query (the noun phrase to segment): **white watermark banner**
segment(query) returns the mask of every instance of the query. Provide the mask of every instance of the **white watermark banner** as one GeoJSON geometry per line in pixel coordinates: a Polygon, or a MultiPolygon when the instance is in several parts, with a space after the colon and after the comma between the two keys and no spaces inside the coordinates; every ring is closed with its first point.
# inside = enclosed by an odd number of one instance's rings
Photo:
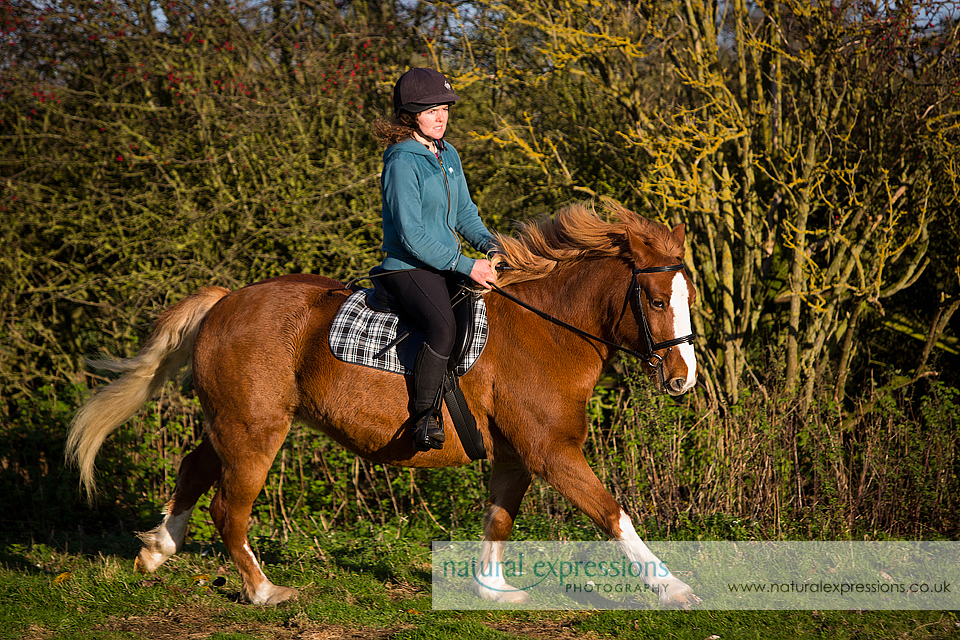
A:
{"type": "Polygon", "coordinates": [[[960,542],[648,542],[651,551],[657,555],[654,561],[631,561],[623,546],[616,542],[503,542],[495,552],[481,542],[433,542],[433,609],[659,609],[659,592],[683,581],[700,600],[695,609],[722,610],[960,610],[960,542]]]}

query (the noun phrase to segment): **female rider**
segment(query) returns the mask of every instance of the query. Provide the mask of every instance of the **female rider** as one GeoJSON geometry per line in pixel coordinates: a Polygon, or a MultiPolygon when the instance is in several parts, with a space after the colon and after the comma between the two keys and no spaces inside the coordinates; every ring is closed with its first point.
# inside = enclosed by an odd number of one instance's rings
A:
{"type": "Polygon", "coordinates": [[[487,253],[496,249],[494,237],[480,219],[477,206],[471,199],[457,150],[443,140],[449,117],[449,106],[459,99],[446,78],[435,69],[413,68],[402,75],[395,85],[393,98],[394,120],[377,122],[375,133],[379,141],[386,146],[382,176],[383,259],[381,266],[387,272],[380,277],[385,288],[397,298],[409,318],[420,325],[427,335],[415,361],[414,378],[414,444],[419,451],[442,448],[445,437],[438,416],[443,380],[456,337],[456,325],[449,292],[460,277],[466,276],[487,289],[496,282],[496,273],[487,259],[474,260],[463,253],[460,235],[480,252],[487,253]]]}

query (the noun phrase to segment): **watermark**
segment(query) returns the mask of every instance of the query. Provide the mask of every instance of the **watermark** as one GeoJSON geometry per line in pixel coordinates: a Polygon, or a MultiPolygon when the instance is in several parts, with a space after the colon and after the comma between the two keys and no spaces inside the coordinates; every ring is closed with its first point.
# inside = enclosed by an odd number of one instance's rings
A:
{"type": "Polygon", "coordinates": [[[481,542],[435,542],[432,557],[434,609],[660,609],[662,602],[671,603],[670,595],[689,588],[699,601],[693,608],[712,610],[960,610],[960,542],[707,542],[649,542],[650,549],[656,556],[636,558],[636,548],[613,542],[513,542],[485,548],[481,542]]]}

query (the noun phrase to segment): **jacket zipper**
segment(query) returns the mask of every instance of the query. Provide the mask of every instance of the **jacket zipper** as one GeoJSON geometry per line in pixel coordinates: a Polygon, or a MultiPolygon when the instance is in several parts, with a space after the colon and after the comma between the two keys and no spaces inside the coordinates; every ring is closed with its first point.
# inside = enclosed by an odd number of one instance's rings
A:
{"type": "MultiPolygon", "coordinates": [[[[441,168],[444,180],[447,196],[447,212],[445,216],[445,221],[446,225],[453,235],[457,243],[458,253],[462,255],[462,244],[455,230],[450,226],[449,215],[451,211],[451,193],[446,170],[443,164],[440,153],[436,155],[436,156],[441,168]]],[[[453,266],[455,267],[459,260],[459,255],[453,266]]]]}

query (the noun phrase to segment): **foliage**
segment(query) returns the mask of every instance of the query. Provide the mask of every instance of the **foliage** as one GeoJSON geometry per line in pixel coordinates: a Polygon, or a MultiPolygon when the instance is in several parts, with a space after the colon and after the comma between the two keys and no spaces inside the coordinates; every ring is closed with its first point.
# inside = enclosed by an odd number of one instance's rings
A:
{"type": "MultiPolygon", "coordinates": [[[[956,535],[960,527],[957,409],[960,399],[957,389],[938,382],[924,383],[926,392],[919,396],[878,386],[867,399],[878,404],[874,411],[838,430],[839,407],[827,398],[802,415],[797,404],[763,387],[751,389],[727,415],[711,414],[702,395],[679,402],[657,394],[624,363],[624,385],[601,387],[589,407],[590,433],[585,453],[601,481],[652,536],[665,535],[680,527],[711,537],[836,538],[877,534],[927,538],[956,535]]],[[[48,387],[33,407],[23,407],[16,417],[18,431],[4,431],[2,468],[6,491],[0,505],[7,517],[0,519],[0,531],[5,539],[26,541],[58,531],[106,531],[116,534],[151,528],[159,521],[159,508],[171,495],[179,462],[199,441],[202,420],[196,400],[185,400],[170,387],[161,400],[109,439],[98,460],[104,494],[92,510],[82,504],[75,474],[61,470],[63,428],[82,393],[65,396],[48,387]]],[[[456,469],[416,470],[378,466],[352,456],[321,434],[299,427],[292,430],[274,464],[251,520],[251,534],[276,541],[346,530],[380,539],[408,536],[426,527],[442,538],[480,536],[487,472],[484,462],[456,469]]],[[[521,539],[596,539],[596,528],[544,482],[533,482],[514,532],[521,539]]],[[[207,511],[210,494],[199,501],[189,539],[212,544],[219,540],[207,511]]]]}
{"type": "Polygon", "coordinates": [[[51,371],[76,372],[80,356],[103,346],[119,355],[131,350],[134,328],[165,305],[209,282],[234,287],[286,272],[322,272],[334,276],[352,275],[374,263],[379,242],[378,185],[379,158],[366,114],[379,114],[396,72],[396,58],[406,55],[402,39],[387,39],[393,17],[256,2],[198,7],[174,1],[155,14],[152,6],[78,1],[56,7],[3,2],[10,38],[0,89],[2,208],[6,221],[0,258],[2,347],[0,381],[6,395],[24,392],[51,371]]]}
{"type": "Polygon", "coordinates": [[[63,4],[1,3],[7,40],[0,79],[1,208],[9,219],[0,248],[0,386],[7,397],[79,379],[82,355],[101,349],[125,356],[137,347],[137,327],[173,301],[209,282],[235,287],[283,272],[311,271],[343,278],[364,272],[379,256],[378,150],[370,134],[370,120],[386,111],[394,78],[411,63],[443,67],[464,97],[452,135],[463,152],[476,199],[491,226],[502,228],[584,196],[609,195],[654,217],[688,226],[688,265],[700,292],[695,324],[705,348],[701,374],[716,403],[736,404],[760,343],[784,348],[786,390],[802,389],[806,407],[825,378],[839,402],[870,373],[865,343],[875,331],[919,335],[926,344],[923,358],[896,355],[911,384],[929,374],[928,355],[945,333],[960,298],[960,272],[951,250],[956,241],[957,39],[948,4],[800,3],[602,3],[586,0],[545,3],[275,3],[256,0],[211,7],[176,1],[154,10],[146,5],[86,0],[63,4]]]}
{"type": "Polygon", "coordinates": [[[594,437],[588,445],[594,467],[632,514],[651,516],[662,526],[734,515],[757,537],[830,539],[885,534],[924,538],[956,535],[960,527],[957,515],[958,465],[957,389],[939,382],[925,383],[924,393],[915,395],[896,385],[875,387],[860,400],[876,407],[855,421],[841,422],[839,406],[826,395],[809,410],[802,410],[801,400],[763,386],[746,389],[739,403],[722,416],[706,410],[710,404],[696,395],[681,403],[655,393],[647,384],[632,381],[629,394],[618,391],[607,392],[608,404],[594,424],[594,437]]]}
{"type": "MultiPolygon", "coordinates": [[[[609,194],[664,220],[688,225],[688,268],[696,274],[701,304],[694,324],[706,347],[705,383],[718,402],[736,404],[750,366],[749,353],[756,341],[773,341],[784,346],[786,390],[801,388],[808,407],[823,376],[831,379],[836,398],[844,398],[865,317],[879,313],[917,282],[931,261],[941,277],[933,286],[922,325],[931,326],[940,298],[948,310],[960,292],[957,265],[950,253],[929,255],[930,237],[955,229],[957,169],[957,32],[950,18],[951,3],[830,3],[702,2],[604,3],[582,0],[549,3],[489,1],[483,17],[497,25],[496,36],[484,41],[493,51],[472,71],[498,99],[495,122],[477,137],[513,151],[508,157],[526,193],[570,198],[580,192],[609,194]]],[[[943,329],[924,336],[936,343],[943,329]]],[[[917,381],[926,363],[917,361],[917,381]]]]}
{"type": "MultiPolygon", "coordinates": [[[[45,387],[31,404],[20,403],[13,419],[18,428],[1,431],[5,439],[0,444],[0,475],[7,489],[0,503],[6,516],[0,520],[0,535],[9,540],[28,540],[57,531],[81,530],[121,532],[151,529],[159,520],[161,507],[172,494],[180,461],[198,444],[202,433],[202,415],[196,398],[185,399],[178,389],[169,386],[160,398],[108,440],[98,456],[102,494],[91,509],[82,502],[77,473],[62,468],[64,428],[86,393],[77,385],[67,395],[45,387]]],[[[250,523],[258,535],[278,539],[335,530],[347,526],[359,531],[363,527],[377,536],[392,530],[397,537],[411,527],[428,525],[447,532],[466,526],[478,527],[485,498],[486,475],[480,463],[468,468],[429,470],[398,469],[361,461],[322,434],[301,427],[293,430],[277,458],[250,523]]],[[[191,538],[211,542],[220,539],[207,513],[212,491],[200,499],[192,528],[191,538]]]]}
{"type": "MultiPolygon", "coordinates": [[[[3,430],[0,445],[0,473],[7,488],[2,503],[5,515],[0,521],[0,532],[10,539],[29,539],[56,531],[110,530],[122,531],[132,528],[145,530],[154,526],[159,505],[157,501],[172,489],[180,459],[196,445],[202,429],[197,400],[185,400],[176,392],[166,391],[159,402],[140,415],[106,444],[99,458],[100,468],[109,470],[110,482],[104,483],[104,494],[94,509],[85,508],[78,490],[80,477],[72,470],[63,468],[65,427],[87,393],[81,386],[73,386],[65,392],[48,387],[39,390],[32,400],[18,401],[12,419],[17,428],[3,430]]],[[[201,529],[213,535],[213,530],[200,523],[201,529]]]]}

